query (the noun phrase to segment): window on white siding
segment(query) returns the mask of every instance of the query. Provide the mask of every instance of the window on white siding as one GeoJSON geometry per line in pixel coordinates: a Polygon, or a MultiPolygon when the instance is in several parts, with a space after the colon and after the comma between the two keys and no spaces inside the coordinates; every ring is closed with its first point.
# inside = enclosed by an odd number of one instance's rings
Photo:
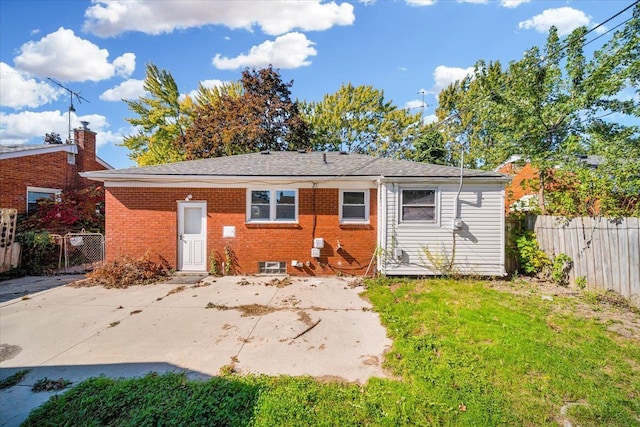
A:
{"type": "Polygon", "coordinates": [[[297,221],[297,217],[298,197],[297,190],[281,189],[275,189],[271,190],[248,190],[247,217],[247,222],[293,222],[297,221]]]}
{"type": "Polygon", "coordinates": [[[436,222],[436,208],[436,189],[401,189],[401,221],[406,222],[436,222]]]}
{"type": "Polygon", "coordinates": [[[38,201],[42,199],[47,199],[51,200],[60,201],[61,191],[60,189],[45,188],[35,187],[27,187],[27,213],[34,213],[37,209],[38,205],[38,201]]]}
{"type": "Polygon", "coordinates": [[[369,222],[369,190],[340,190],[340,222],[369,222]]]}

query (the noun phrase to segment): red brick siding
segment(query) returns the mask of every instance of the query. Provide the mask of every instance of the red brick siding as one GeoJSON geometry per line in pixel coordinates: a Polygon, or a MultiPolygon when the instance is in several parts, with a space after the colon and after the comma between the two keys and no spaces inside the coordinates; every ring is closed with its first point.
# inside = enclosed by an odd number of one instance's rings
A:
{"type": "Polygon", "coordinates": [[[539,174],[538,170],[532,167],[528,162],[523,165],[508,163],[497,171],[501,173],[513,175],[513,178],[511,182],[505,186],[505,208],[506,214],[510,214],[510,206],[515,202],[519,200],[526,195],[533,195],[538,193],[537,187],[539,184],[539,174]]]}
{"type": "Polygon", "coordinates": [[[281,261],[287,263],[287,273],[294,275],[319,275],[334,274],[338,271],[348,274],[361,275],[365,273],[375,250],[376,242],[377,195],[375,190],[370,190],[370,219],[368,225],[340,225],[338,219],[339,189],[315,189],[315,206],[316,214],[314,234],[314,189],[299,189],[298,224],[249,224],[245,223],[246,211],[246,189],[156,188],[123,188],[111,187],[106,190],[106,244],[107,260],[113,260],[124,254],[137,258],[148,252],[155,258],[165,260],[173,267],[177,267],[177,201],[183,200],[187,194],[192,194],[194,200],[206,200],[208,213],[207,220],[207,234],[208,257],[213,253],[223,260],[225,244],[230,247],[237,261],[235,268],[237,274],[249,274],[258,273],[258,261],[281,261]],[[314,237],[322,237],[326,241],[319,260],[310,257],[314,237]],[[223,226],[236,226],[236,238],[222,238],[223,226]],[[300,268],[290,266],[292,259],[311,265],[300,268]],[[337,250],[338,239],[342,248],[337,250]]]}
{"type": "Polygon", "coordinates": [[[68,163],[67,152],[62,151],[18,157],[0,160],[0,207],[7,208],[17,208],[19,213],[26,213],[26,199],[27,187],[38,187],[60,189],[64,191],[85,188],[99,183],[79,177],[78,172],[106,169],[103,165],[97,162],[95,156],[95,140],[96,134],[90,130],[76,129],[73,136],[78,143],[78,153],[73,166],[68,163]]]}
{"type": "Polygon", "coordinates": [[[4,208],[17,208],[20,214],[26,212],[26,194],[28,186],[60,189],[65,191],[76,187],[76,165],[67,164],[67,152],[54,152],[0,160],[0,175],[2,182],[0,186],[0,206],[4,208]]]}

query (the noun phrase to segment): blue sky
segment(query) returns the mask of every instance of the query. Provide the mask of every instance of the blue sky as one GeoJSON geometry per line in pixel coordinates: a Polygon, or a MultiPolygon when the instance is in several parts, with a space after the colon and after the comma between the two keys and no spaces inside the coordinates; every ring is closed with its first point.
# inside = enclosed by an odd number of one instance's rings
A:
{"type": "MultiPolygon", "coordinates": [[[[433,115],[439,90],[465,75],[478,59],[499,60],[504,64],[521,58],[524,51],[535,45],[544,46],[548,27],[555,24],[563,35],[580,25],[593,27],[634,2],[630,0],[371,0],[361,1],[277,0],[164,0],[160,1],[0,0],[0,144],[42,143],[43,134],[54,131],[67,139],[69,94],[48,80],[47,76],[79,94],[89,102],[74,100],[73,128],[85,119],[97,134],[98,155],[117,169],[134,165],[120,145],[123,135],[135,133],[124,119],[132,116],[121,98],[134,99],[141,95],[146,63],[152,63],[171,72],[183,94],[195,90],[200,81],[209,86],[240,78],[243,68],[275,65],[285,81],[293,80],[292,97],[316,102],[345,83],[373,85],[397,106],[420,112],[424,93],[426,119],[433,115]]],[[[606,26],[613,27],[631,16],[631,9],[606,26]]],[[[610,39],[606,33],[591,49],[610,39]]]]}

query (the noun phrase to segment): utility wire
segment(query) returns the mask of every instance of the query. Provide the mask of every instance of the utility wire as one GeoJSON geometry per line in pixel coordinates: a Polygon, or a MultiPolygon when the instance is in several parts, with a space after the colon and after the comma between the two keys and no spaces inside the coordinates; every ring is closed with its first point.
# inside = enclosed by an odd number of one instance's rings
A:
{"type": "MultiPolygon", "coordinates": [[[[631,4],[595,26],[589,30],[580,38],[567,40],[563,46],[537,62],[536,66],[542,66],[546,62],[556,58],[554,57],[565,51],[574,44],[578,43],[583,37],[591,33],[635,6],[640,2],[640,0],[636,0],[631,4]]],[[[498,88],[490,91],[487,95],[474,104],[478,105],[492,96],[498,95],[496,91],[506,89],[513,81],[513,76],[509,76],[506,82],[498,88]]],[[[444,126],[450,121],[457,117],[462,113],[468,113],[472,108],[468,107],[465,109],[451,114],[435,124],[437,128],[444,126]]],[[[635,17],[631,17],[620,24],[600,35],[588,41],[583,43],[583,47],[591,43],[630,21],[635,17]]],[[[564,53],[560,58],[565,57],[564,53]]]]}

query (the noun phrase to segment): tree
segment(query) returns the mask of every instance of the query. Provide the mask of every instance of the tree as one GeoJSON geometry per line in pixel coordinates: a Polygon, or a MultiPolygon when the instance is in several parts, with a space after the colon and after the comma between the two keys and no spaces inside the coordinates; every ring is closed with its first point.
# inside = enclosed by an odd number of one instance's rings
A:
{"type": "Polygon", "coordinates": [[[44,144],[62,144],[62,142],[61,138],[59,134],[55,132],[51,132],[50,134],[46,133],[43,139],[44,144]]]}
{"type": "Polygon", "coordinates": [[[278,71],[270,67],[258,70],[244,70],[240,82],[241,87],[230,86],[223,90],[197,97],[198,103],[195,109],[192,122],[186,131],[183,141],[176,138],[175,142],[187,159],[195,159],[270,150],[275,151],[305,149],[309,147],[309,133],[307,125],[301,116],[297,102],[292,102],[290,89],[292,82],[284,83],[278,71]]]}
{"type": "MultiPolygon", "coordinates": [[[[451,85],[439,95],[440,106],[436,112],[440,120],[439,126],[447,140],[459,143],[466,148],[471,166],[493,168],[512,154],[523,154],[538,171],[539,204],[542,211],[554,207],[545,204],[545,190],[557,184],[557,179],[552,179],[560,166],[568,173],[585,174],[584,163],[575,160],[577,155],[592,154],[605,155],[607,151],[630,155],[634,151],[630,147],[637,144],[639,127],[635,125],[625,126],[619,123],[614,127],[605,126],[601,118],[616,113],[636,117],[640,115],[640,103],[624,96],[623,91],[628,88],[635,88],[637,94],[640,81],[640,52],[639,5],[635,8],[634,16],[622,30],[617,31],[609,42],[595,52],[591,61],[584,56],[586,28],[578,28],[563,41],[558,37],[557,30],[551,27],[545,48],[532,47],[521,60],[510,63],[505,71],[498,63],[477,62],[474,75],[451,85]],[[602,147],[617,147],[614,151],[602,147]]],[[[607,156],[606,167],[618,165],[616,170],[633,181],[633,168],[613,157],[607,156]]],[[[610,187],[607,194],[621,196],[620,187],[610,187]]],[[[580,192],[574,186],[572,197],[576,197],[580,192]]]]}
{"type": "Polygon", "coordinates": [[[412,115],[408,111],[400,109],[384,99],[384,92],[369,86],[354,86],[350,83],[341,86],[335,94],[325,95],[322,101],[303,104],[303,114],[311,129],[312,146],[318,150],[343,150],[352,152],[403,158],[410,156],[412,144],[422,130],[419,114],[412,115]]]}
{"type": "Polygon", "coordinates": [[[426,127],[423,133],[417,137],[413,145],[415,150],[412,153],[411,158],[415,161],[426,163],[446,165],[450,164],[451,159],[450,158],[449,152],[446,147],[446,142],[442,134],[434,124],[426,127]]]}
{"type": "Polygon", "coordinates": [[[159,164],[183,160],[185,154],[176,149],[175,140],[183,137],[186,128],[191,122],[192,100],[188,97],[181,101],[179,91],[176,82],[168,71],[159,69],[153,64],[147,64],[144,88],[150,96],[141,96],[137,101],[124,100],[128,107],[137,117],[125,119],[132,125],[138,128],[138,133],[124,137],[122,145],[131,150],[130,158],[134,160],[139,166],[159,164]]]}

